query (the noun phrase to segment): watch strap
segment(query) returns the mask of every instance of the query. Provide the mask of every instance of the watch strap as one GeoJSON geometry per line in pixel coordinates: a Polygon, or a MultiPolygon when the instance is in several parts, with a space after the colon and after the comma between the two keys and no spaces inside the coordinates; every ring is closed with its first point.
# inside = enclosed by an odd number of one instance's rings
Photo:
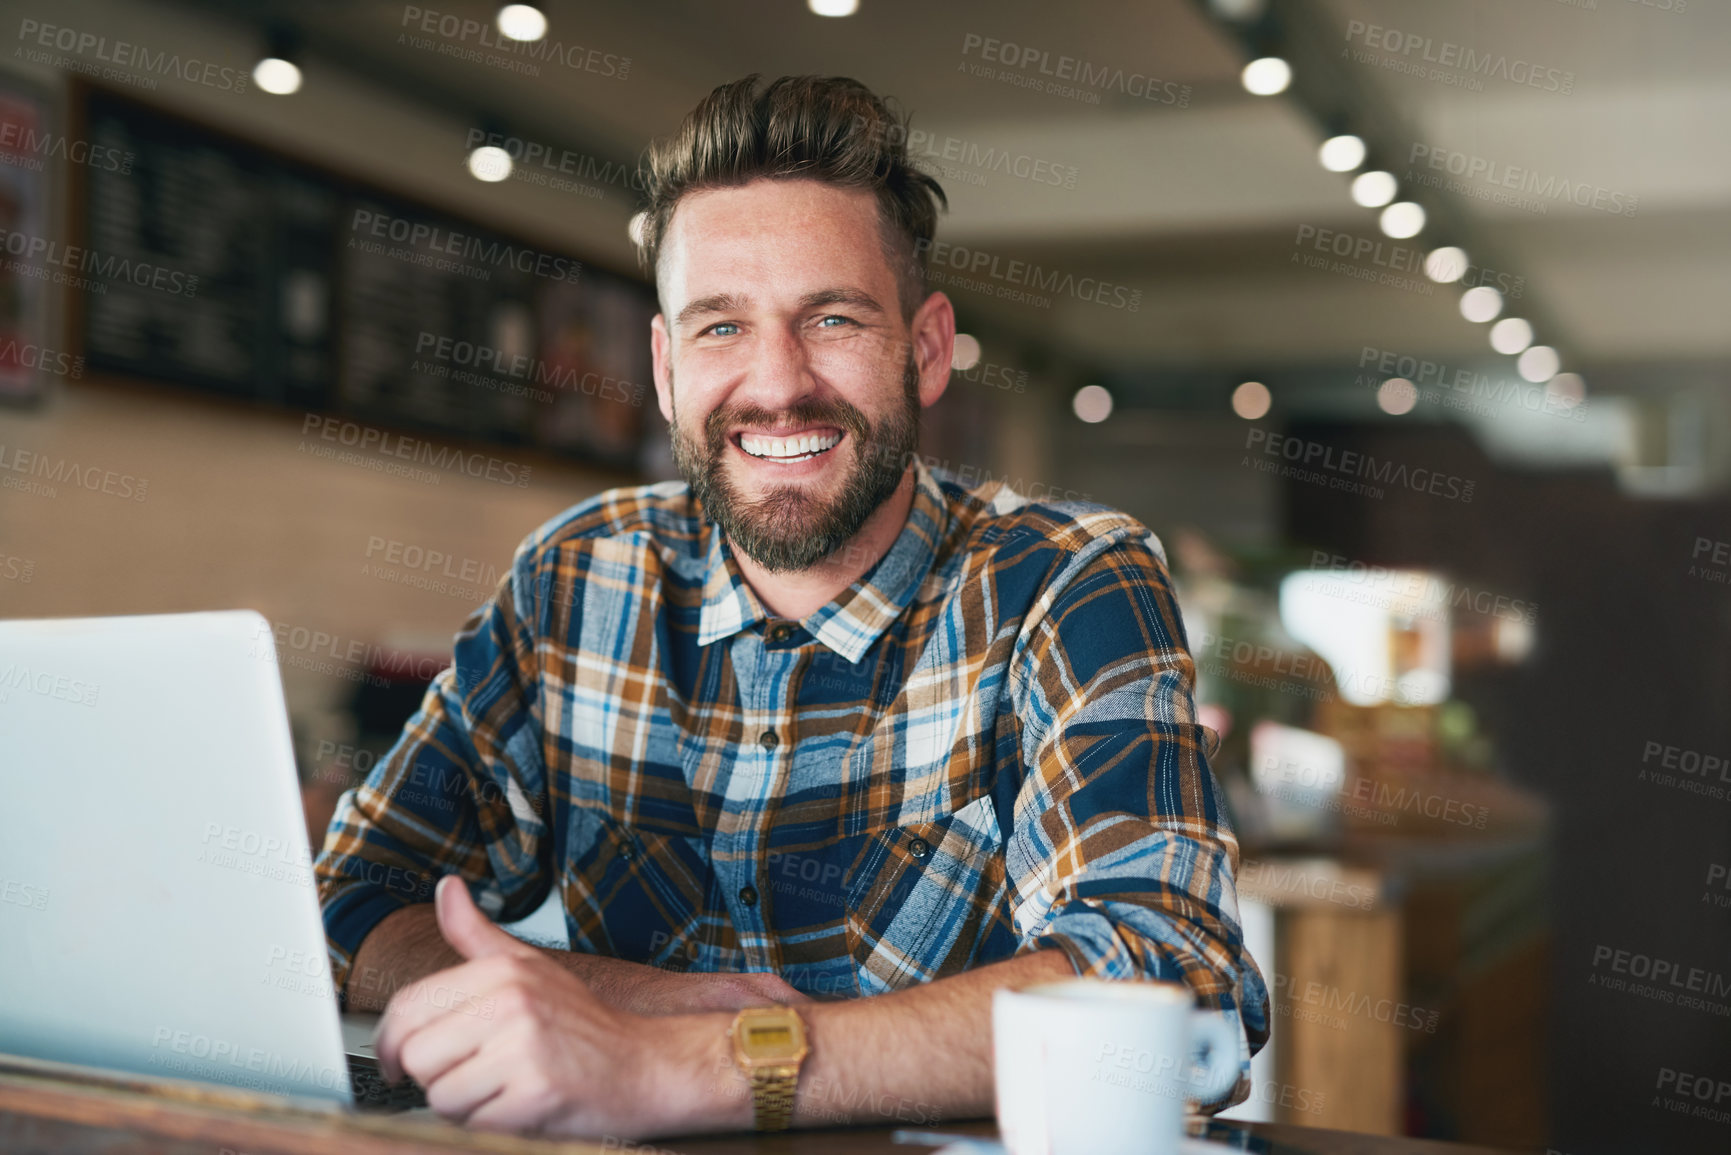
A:
{"type": "Polygon", "coordinates": [[[778,1131],[788,1129],[792,1120],[799,1070],[799,1064],[768,1065],[751,1069],[749,1074],[753,1103],[755,1128],[759,1131],[778,1131]]]}

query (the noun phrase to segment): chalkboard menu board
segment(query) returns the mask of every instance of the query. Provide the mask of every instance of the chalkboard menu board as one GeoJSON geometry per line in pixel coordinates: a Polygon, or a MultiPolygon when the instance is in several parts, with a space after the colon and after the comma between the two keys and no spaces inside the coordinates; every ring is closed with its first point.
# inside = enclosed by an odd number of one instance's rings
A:
{"type": "Polygon", "coordinates": [[[92,368],[146,376],[295,406],[322,408],[329,403],[333,338],[329,305],[333,250],[331,241],[341,194],[311,173],[129,102],[93,92],[86,113],[92,144],[130,158],[129,170],[98,168],[87,172],[82,278],[86,359],[92,368]]]}
{"type": "Polygon", "coordinates": [[[566,257],[478,231],[452,218],[380,197],[358,196],[348,202],[342,224],[338,308],[343,339],[338,378],[342,409],[378,421],[397,420],[432,429],[462,430],[504,442],[527,442],[618,465],[635,465],[642,438],[649,387],[648,325],[655,311],[653,295],[640,285],[566,257]]]}
{"type": "Polygon", "coordinates": [[[86,173],[83,276],[84,350],[91,369],[146,377],[297,408],[340,413],[366,422],[541,447],[620,467],[637,465],[649,410],[648,323],[656,308],[652,291],[640,283],[285,158],[111,93],[91,90],[85,118],[90,140],[131,158],[129,164],[86,173]]]}

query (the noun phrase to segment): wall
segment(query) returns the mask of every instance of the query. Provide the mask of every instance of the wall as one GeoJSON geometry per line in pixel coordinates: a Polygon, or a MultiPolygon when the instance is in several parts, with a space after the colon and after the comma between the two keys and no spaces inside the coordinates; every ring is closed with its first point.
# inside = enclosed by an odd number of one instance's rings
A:
{"type": "MultiPolygon", "coordinates": [[[[247,607],[283,624],[328,632],[341,652],[350,641],[448,653],[451,636],[508,566],[516,543],[543,521],[579,500],[625,479],[581,470],[545,457],[485,446],[463,447],[530,473],[526,488],[470,477],[453,469],[427,470],[427,479],[392,476],[313,454],[343,447],[303,428],[308,418],[136,383],[64,383],[41,410],[0,412],[0,554],[30,565],[29,581],[5,577],[10,567],[0,561],[0,617],[157,613],[247,607]],[[451,562],[410,569],[408,547],[445,554],[451,562]],[[449,583],[445,591],[404,584],[419,579],[449,583]],[[401,543],[398,565],[389,564],[391,542],[401,543]]],[[[330,715],[351,681],[283,665],[291,708],[317,738],[341,723],[330,715]]],[[[372,452],[365,460],[392,461],[372,452]]]]}

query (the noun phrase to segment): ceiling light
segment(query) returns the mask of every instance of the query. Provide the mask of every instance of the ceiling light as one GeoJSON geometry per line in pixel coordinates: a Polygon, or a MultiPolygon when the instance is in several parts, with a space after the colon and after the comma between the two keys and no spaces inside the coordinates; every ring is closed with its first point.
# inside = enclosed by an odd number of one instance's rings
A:
{"type": "Polygon", "coordinates": [[[1483,323],[1494,319],[1501,311],[1503,304],[1502,294],[1497,290],[1489,286],[1478,286],[1468,290],[1462,295],[1459,305],[1461,314],[1466,320],[1476,323],[1483,323]]]}
{"type": "Polygon", "coordinates": [[[1517,361],[1517,370],[1521,377],[1532,383],[1545,383],[1555,377],[1560,366],[1560,359],[1555,349],[1544,345],[1534,345],[1522,352],[1517,361]]]}
{"type": "Polygon", "coordinates": [[[1459,280],[1464,274],[1470,263],[1468,256],[1461,248],[1454,246],[1445,246],[1431,251],[1425,258],[1424,269],[1428,278],[1437,283],[1452,283],[1459,280]]]}
{"type": "Polygon", "coordinates": [[[965,372],[978,365],[982,355],[982,348],[978,339],[970,334],[958,333],[954,339],[952,357],[952,369],[965,372]]]}
{"type": "Polygon", "coordinates": [[[1343,173],[1355,170],[1364,162],[1366,155],[1366,145],[1360,137],[1349,133],[1330,137],[1320,146],[1318,155],[1322,167],[1331,172],[1343,173]]]}
{"type": "Polygon", "coordinates": [[[1497,352],[1509,355],[1518,354],[1532,344],[1533,332],[1531,324],[1523,319],[1515,317],[1506,317],[1496,322],[1491,328],[1489,336],[1492,348],[1497,352]]]}
{"type": "Polygon", "coordinates": [[[1425,211],[1421,205],[1411,201],[1395,202],[1383,210],[1379,219],[1380,228],[1387,236],[1397,239],[1405,239],[1415,236],[1423,229],[1426,219],[1425,211]]]}
{"type": "Polygon", "coordinates": [[[470,172],[476,179],[489,183],[501,182],[509,178],[513,168],[513,163],[508,151],[498,146],[484,145],[474,149],[468,156],[467,165],[470,172]]]}
{"type": "Polygon", "coordinates": [[[1247,420],[1255,420],[1264,416],[1271,410],[1271,392],[1262,382],[1246,381],[1237,386],[1231,397],[1231,407],[1236,415],[1247,420]]]}
{"type": "Polygon", "coordinates": [[[298,91],[302,83],[301,70],[292,62],[277,56],[267,56],[259,61],[253,69],[252,76],[255,85],[264,92],[276,95],[289,95],[298,91]]]}
{"type": "Polygon", "coordinates": [[[1396,377],[1384,381],[1377,390],[1376,398],[1379,408],[1391,415],[1403,415],[1411,411],[1416,405],[1418,397],[1417,389],[1411,381],[1404,378],[1396,377]]]}
{"type": "Polygon", "coordinates": [[[807,0],[808,7],[814,14],[827,17],[846,17],[854,14],[858,8],[858,0],[807,0]]]}
{"type": "Polygon", "coordinates": [[[1249,62],[1242,71],[1241,80],[1245,89],[1252,94],[1262,96],[1276,95],[1286,90],[1292,78],[1291,68],[1285,60],[1276,56],[1267,56],[1249,62]]]}
{"type": "Polygon", "coordinates": [[[264,51],[252,71],[252,79],[260,90],[273,95],[291,95],[302,87],[303,77],[298,62],[301,58],[299,34],[292,26],[276,24],[266,29],[264,35],[264,51]]]}
{"type": "Polygon", "coordinates": [[[514,3],[503,6],[496,15],[496,24],[501,34],[512,40],[527,42],[539,41],[546,35],[548,28],[548,19],[535,5],[514,3]]]}
{"type": "Polygon", "coordinates": [[[1546,397],[1554,404],[1561,408],[1572,408],[1584,400],[1584,380],[1580,374],[1572,372],[1562,372],[1552,377],[1546,386],[1546,397]]]}
{"type": "Polygon", "coordinates": [[[1076,416],[1085,423],[1098,423],[1107,419],[1113,408],[1113,399],[1110,393],[1100,385],[1090,384],[1079,389],[1073,397],[1072,406],[1076,416]]]}
{"type": "Polygon", "coordinates": [[[1379,208],[1390,203],[1398,191],[1398,182],[1393,175],[1385,171],[1375,170],[1361,174],[1354,179],[1351,186],[1352,199],[1359,205],[1369,208],[1379,208]]]}

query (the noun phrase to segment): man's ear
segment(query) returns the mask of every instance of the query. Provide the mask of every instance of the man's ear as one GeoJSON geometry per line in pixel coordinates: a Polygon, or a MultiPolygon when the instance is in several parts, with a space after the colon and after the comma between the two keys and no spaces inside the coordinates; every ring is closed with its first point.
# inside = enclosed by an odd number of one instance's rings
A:
{"type": "Polygon", "coordinates": [[[956,332],[956,324],[953,306],[946,294],[935,292],[927,298],[916,312],[910,326],[910,335],[915,362],[919,372],[919,396],[922,407],[930,407],[944,394],[950,378],[956,332]]]}
{"type": "Polygon", "coordinates": [[[651,321],[651,346],[654,384],[660,411],[669,424],[673,423],[672,392],[671,340],[666,327],[663,315],[658,313],[651,321]]]}

